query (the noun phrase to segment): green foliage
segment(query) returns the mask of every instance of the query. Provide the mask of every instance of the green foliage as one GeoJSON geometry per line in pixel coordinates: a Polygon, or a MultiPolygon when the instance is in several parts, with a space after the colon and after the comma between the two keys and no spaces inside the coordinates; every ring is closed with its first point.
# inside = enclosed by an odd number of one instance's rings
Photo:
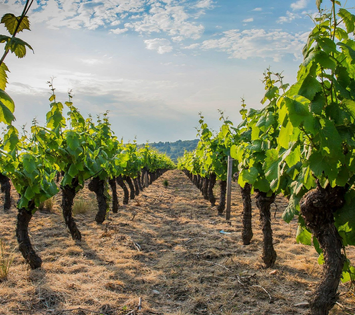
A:
{"type": "MultiPolygon", "coordinates": [[[[299,214],[301,197],[316,186],[317,181],[324,189],[327,185],[344,187],[348,190],[344,207],[335,213],[334,218],[337,229],[342,238],[344,247],[355,244],[355,218],[353,209],[355,173],[355,43],[354,38],[355,16],[344,8],[336,9],[340,5],[340,1],[332,1],[331,13],[321,9],[322,0],[316,1],[320,15],[314,19],[316,25],[310,33],[303,51],[304,60],[300,66],[297,76],[297,82],[291,86],[283,83],[281,74],[274,74],[268,69],[264,74],[265,94],[261,102],[265,105],[261,110],[247,109],[244,100],[240,111],[243,121],[237,128],[230,127],[232,136],[222,137],[229,134],[226,122],[222,127],[219,136],[214,138],[201,116],[199,133],[200,141],[194,153],[186,153],[183,159],[179,160],[178,167],[194,174],[206,175],[210,172],[225,168],[222,161],[214,158],[224,151],[220,149],[224,144],[226,155],[230,151],[230,156],[237,161],[239,175],[238,182],[242,187],[248,182],[255,189],[271,194],[282,193],[289,198],[289,203],[283,214],[283,219],[289,223],[297,214],[300,225],[297,235],[297,241],[309,245],[313,244],[320,255],[319,262],[324,261],[321,249],[317,241],[307,229],[302,218],[299,214]]],[[[344,267],[343,280],[355,280],[355,269],[347,263],[344,267]]]]}

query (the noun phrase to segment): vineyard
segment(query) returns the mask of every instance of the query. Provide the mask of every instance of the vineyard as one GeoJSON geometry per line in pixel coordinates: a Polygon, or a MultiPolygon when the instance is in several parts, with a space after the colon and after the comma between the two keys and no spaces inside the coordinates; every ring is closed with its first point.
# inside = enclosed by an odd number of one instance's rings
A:
{"type": "MultiPolygon", "coordinates": [[[[167,314],[306,314],[308,309],[301,305],[308,300],[310,292],[315,288],[321,274],[317,259],[318,255],[312,247],[296,243],[297,219],[288,224],[280,216],[288,201],[278,196],[276,202],[278,209],[272,206],[272,221],[275,249],[279,256],[273,268],[265,270],[260,256],[262,249],[262,233],[259,227],[258,212],[253,198],[254,235],[252,243],[247,246],[243,245],[241,232],[242,200],[238,185],[234,182],[232,190],[233,197],[231,226],[222,217],[216,216],[217,209],[204,200],[200,192],[181,171],[174,170],[165,173],[142,193],[127,205],[121,205],[117,214],[112,214],[104,224],[98,225],[94,222],[97,206],[89,206],[95,203],[95,195],[85,187],[76,198],[87,201],[88,212],[74,215],[82,234],[82,241],[78,243],[71,239],[61,216],[60,197],[56,195],[52,211],[38,211],[29,225],[34,246],[43,259],[42,269],[29,270],[16,250],[12,269],[7,281],[0,284],[0,308],[2,314],[136,314],[167,314]],[[142,309],[137,311],[140,297],[142,309]]],[[[13,206],[8,213],[2,215],[3,219],[0,224],[0,236],[13,249],[16,245],[13,229],[16,219],[16,210],[13,206]]],[[[355,308],[354,297],[345,284],[341,284],[339,289],[340,299],[330,314],[352,314],[355,308]]],[[[124,192],[118,189],[120,204],[124,192]]],[[[219,189],[215,189],[215,196],[219,198],[219,189]]],[[[355,253],[351,252],[352,260],[355,253]]]]}
{"type": "MultiPolygon", "coordinates": [[[[17,37],[18,33],[30,29],[27,13],[33,1],[27,0],[21,16],[6,13],[1,20],[10,35],[0,35],[0,43],[5,43],[4,53],[0,61],[0,121],[6,125],[0,148],[0,179],[4,211],[0,236],[11,248],[15,247],[12,231],[16,231],[16,237],[22,260],[16,250],[11,271],[6,269],[1,284],[2,295],[1,306],[6,314],[22,313],[175,314],[351,314],[355,312],[353,290],[355,279],[354,257],[355,137],[355,16],[337,1],[332,0],[330,11],[322,10],[322,0],[316,0],[319,15],[313,18],[315,25],[303,50],[304,59],[299,68],[294,85],[285,84],[282,74],[268,69],[264,73],[265,94],[261,102],[264,107],[258,110],[249,107],[243,99],[240,122],[237,126],[220,111],[221,128],[218,132],[211,131],[201,112],[199,121],[197,149],[178,159],[177,167],[168,157],[153,150],[147,144],[139,149],[136,143],[125,143],[112,132],[107,111],[94,120],[91,116],[84,118],[74,105],[71,92],[64,103],[57,99],[53,81],[48,82],[51,93],[44,127],[33,120],[30,132],[23,129],[22,136],[13,124],[15,104],[6,90],[8,69],[4,61],[9,52],[22,59],[31,46],[17,37]],[[229,215],[231,193],[233,219],[229,215]]],[[[7,254],[1,242],[2,257],[7,254]]]]}

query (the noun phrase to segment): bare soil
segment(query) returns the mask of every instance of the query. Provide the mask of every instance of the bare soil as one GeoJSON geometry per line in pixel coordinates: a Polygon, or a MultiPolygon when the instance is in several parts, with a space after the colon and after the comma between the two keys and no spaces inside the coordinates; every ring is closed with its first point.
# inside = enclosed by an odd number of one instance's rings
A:
{"type": "MultiPolygon", "coordinates": [[[[241,240],[242,204],[239,189],[235,183],[232,190],[232,219],[229,225],[223,217],[217,216],[217,208],[210,205],[182,172],[176,170],[167,172],[127,205],[122,207],[122,193],[119,187],[120,208],[117,214],[110,213],[109,218],[100,226],[94,220],[97,209],[95,195],[86,188],[75,199],[87,200],[88,209],[82,214],[74,216],[83,237],[81,242],[74,242],[64,224],[60,207],[60,195],[56,196],[52,211],[37,211],[30,224],[30,236],[34,247],[43,260],[42,268],[30,271],[17,249],[15,230],[17,210],[14,206],[6,213],[1,209],[0,238],[6,242],[8,249],[14,249],[14,260],[7,278],[0,283],[0,314],[81,314],[125,314],[180,314],[306,314],[308,310],[304,305],[320,277],[322,268],[317,263],[318,256],[313,248],[296,243],[297,222],[286,223],[280,218],[287,202],[281,197],[277,197],[276,204],[273,208],[272,223],[277,260],[273,269],[264,269],[261,259],[262,235],[259,225],[259,216],[253,197],[253,239],[250,245],[244,247],[241,240]],[[163,180],[168,180],[168,187],[164,187],[163,180]]],[[[349,285],[339,284],[340,299],[330,314],[355,314],[355,296],[349,285]]],[[[349,255],[354,262],[354,248],[349,248],[349,255]]],[[[13,205],[17,195],[13,192],[13,205]]]]}

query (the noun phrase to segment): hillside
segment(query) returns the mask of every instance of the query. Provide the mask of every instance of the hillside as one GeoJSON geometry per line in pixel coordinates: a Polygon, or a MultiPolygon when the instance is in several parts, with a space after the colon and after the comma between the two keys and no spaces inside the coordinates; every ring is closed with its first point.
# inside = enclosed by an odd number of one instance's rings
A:
{"type": "Polygon", "coordinates": [[[150,146],[156,148],[159,152],[164,153],[166,153],[175,163],[177,160],[177,158],[183,156],[185,150],[188,151],[193,151],[196,147],[199,140],[195,139],[196,140],[179,140],[175,142],[159,142],[149,143],[150,146]]]}

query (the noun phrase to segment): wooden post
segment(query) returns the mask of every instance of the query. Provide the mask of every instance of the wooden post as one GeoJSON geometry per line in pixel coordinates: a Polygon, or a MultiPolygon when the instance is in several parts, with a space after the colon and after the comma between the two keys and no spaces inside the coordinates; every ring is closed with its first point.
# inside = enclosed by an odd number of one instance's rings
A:
{"type": "Polygon", "coordinates": [[[230,220],[231,201],[231,183],[232,175],[233,163],[233,159],[229,156],[228,157],[227,177],[227,187],[226,206],[226,220],[230,220]]]}

